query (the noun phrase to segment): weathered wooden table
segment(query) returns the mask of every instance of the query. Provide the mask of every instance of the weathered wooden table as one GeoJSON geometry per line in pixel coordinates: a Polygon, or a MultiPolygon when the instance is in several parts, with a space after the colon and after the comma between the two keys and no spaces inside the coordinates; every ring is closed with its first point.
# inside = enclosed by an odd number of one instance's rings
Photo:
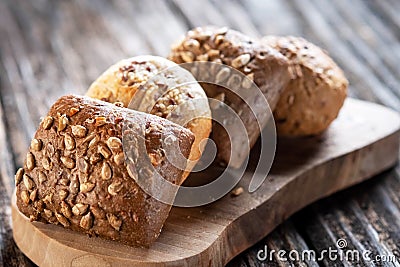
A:
{"type": "MultiPolygon", "coordinates": [[[[84,93],[89,84],[107,67],[121,58],[142,54],[167,55],[170,44],[187,30],[195,26],[208,24],[227,25],[253,36],[271,34],[303,36],[325,48],[345,71],[350,81],[350,96],[384,104],[400,111],[400,2],[396,0],[337,1],[321,0],[284,1],[276,0],[261,1],[255,0],[216,1],[206,0],[194,1],[178,0],[165,2],[154,0],[141,1],[113,0],[75,1],[25,0],[1,0],[0,5],[0,155],[0,266],[30,266],[35,265],[21,253],[13,241],[10,220],[10,199],[13,189],[12,177],[17,167],[21,166],[27,147],[41,116],[60,95],[70,93],[84,93]]],[[[234,259],[229,266],[259,266],[265,264],[276,266],[351,266],[357,264],[363,266],[400,266],[400,168],[396,167],[367,182],[318,202],[296,214],[267,237],[234,259]],[[348,247],[362,252],[371,251],[371,257],[377,261],[361,260],[357,262],[325,259],[320,261],[295,260],[281,261],[276,256],[270,261],[259,261],[256,254],[267,245],[269,249],[301,252],[310,249],[319,252],[335,245],[338,239],[345,239],[348,247]]]]}

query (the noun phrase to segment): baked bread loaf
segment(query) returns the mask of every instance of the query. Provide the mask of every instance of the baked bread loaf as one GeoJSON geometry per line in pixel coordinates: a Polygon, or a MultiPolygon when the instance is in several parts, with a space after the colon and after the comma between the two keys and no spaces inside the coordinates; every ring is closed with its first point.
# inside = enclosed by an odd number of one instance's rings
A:
{"type": "Polygon", "coordinates": [[[274,111],[274,116],[276,123],[278,134],[286,136],[301,136],[318,134],[324,131],[337,116],[346,98],[348,82],[342,71],[328,55],[320,48],[302,38],[287,36],[289,37],[267,36],[261,40],[279,51],[288,58],[290,65],[290,70],[292,78],[286,89],[284,90],[278,103],[274,111]]]}
{"type": "MultiPolygon", "coordinates": [[[[211,26],[195,28],[187,33],[183,38],[173,45],[169,58],[176,63],[188,63],[196,61],[207,61],[225,64],[242,72],[248,78],[243,78],[233,74],[229,68],[217,68],[215,72],[212,67],[205,70],[211,77],[215,77],[215,82],[218,83],[226,81],[231,90],[214,84],[206,83],[200,83],[208,96],[222,101],[231,107],[239,115],[247,131],[251,148],[260,134],[260,128],[257,123],[256,118],[250,109],[240,97],[233,91],[248,91],[252,84],[251,80],[259,87],[269,104],[272,111],[275,107],[283,90],[286,86],[290,78],[287,59],[277,51],[266,45],[239,32],[230,29],[211,26]]],[[[235,157],[231,159],[231,146],[227,132],[215,122],[212,131],[212,137],[218,148],[217,156],[220,162],[228,164],[233,167],[239,167],[248,155],[248,149],[239,148],[232,152],[235,157]]],[[[260,126],[264,127],[269,118],[265,115],[267,107],[256,98],[250,101],[250,106],[256,116],[264,116],[260,126]]],[[[205,75],[201,72],[198,76],[205,75]]]]}
{"type": "Polygon", "coordinates": [[[207,97],[200,85],[196,82],[191,74],[183,69],[173,62],[161,57],[156,56],[144,55],[122,60],[112,66],[108,69],[97,79],[92,84],[85,95],[112,103],[120,101],[122,106],[156,115],[167,119],[177,123],[192,131],[195,135],[195,139],[184,176],[186,178],[196,163],[200,158],[206,142],[200,142],[208,138],[211,131],[211,112],[208,103],[207,97]]]}
{"type": "MultiPolygon", "coordinates": [[[[47,115],[42,121],[33,139],[23,167],[18,170],[15,177],[16,183],[17,204],[20,211],[32,220],[55,224],[93,236],[98,236],[136,246],[149,246],[158,236],[172,206],[160,202],[143,191],[134,178],[150,172],[149,177],[156,171],[166,180],[175,184],[181,184],[183,171],[172,165],[166,158],[161,143],[166,138],[176,138],[181,152],[187,159],[195,136],[187,129],[159,117],[119,107],[109,103],[85,97],[70,95],[60,98],[51,108],[47,115]],[[140,138],[125,130],[127,124],[142,130],[146,145],[145,149],[149,156],[153,170],[141,168],[139,164],[126,164],[122,147],[122,134],[131,138],[140,138]]],[[[135,154],[141,153],[137,147],[129,147],[130,151],[135,154]]]]}

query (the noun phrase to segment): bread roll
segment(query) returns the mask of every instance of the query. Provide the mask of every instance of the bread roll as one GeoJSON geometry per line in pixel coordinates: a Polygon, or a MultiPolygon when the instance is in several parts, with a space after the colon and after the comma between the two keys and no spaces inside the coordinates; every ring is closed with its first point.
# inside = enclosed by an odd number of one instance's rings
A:
{"type": "MultiPolygon", "coordinates": [[[[188,130],[167,120],[155,116],[118,107],[108,103],[90,98],[70,95],[60,98],[51,108],[47,115],[42,121],[33,139],[23,168],[19,169],[16,174],[17,203],[19,210],[32,220],[55,224],[93,236],[98,236],[136,246],[149,246],[158,236],[172,206],[160,202],[143,191],[133,178],[140,177],[145,172],[155,173],[149,168],[143,169],[140,164],[126,164],[122,147],[122,135],[133,134],[125,132],[123,125],[129,124],[142,129],[145,134],[146,151],[150,158],[155,171],[168,181],[175,184],[181,184],[183,171],[172,165],[166,158],[161,143],[168,135],[179,141],[179,147],[183,156],[188,157],[195,136],[188,130]]],[[[131,147],[130,152],[138,154],[137,147],[131,147]]],[[[140,138],[136,136],[128,136],[132,138],[140,138]]]]}
{"type": "Polygon", "coordinates": [[[279,51],[289,59],[292,78],[290,82],[282,94],[274,112],[278,134],[288,136],[297,136],[314,135],[323,132],[337,116],[346,98],[348,82],[342,71],[328,55],[320,48],[302,38],[287,36],[289,37],[267,36],[261,40],[265,43],[271,46],[279,51]]]}
{"type": "Polygon", "coordinates": [[[160,57],[147,55],[134,57],[120,61],[105,71],[90,87],[86,94],[88,96],[112,103],[117,102],[122,102],[123,106],[156,115],[167,119],[177,123],[185,122],[184,126],[193,132],[195,136],[195,140],[189,158],[189,162],[184,177],[185,179],[199,159],[206,143],[201,141],[208,138],[211,130],[211,112],[208,103],[207,97],[200,85],[195,81],[192,75],[167,59],[160,57]],[[160,95],[160,88],[166,93],[160,95]],[[181,84],[191,82],[190,84],[183,85],[181,84]],[[131,103],[132,99],[136,104],[131,103]]]}
{"type": "MultiPolygon", "coordinates": [[[[283,90],[289,81],[288,63],[286,58],[278,52],[267,45],[263,45],[259,41],[233,30],[211,26],[196,28],[190,31],[172,47],[169,59],[177,63],[185,63],[197,61],[209,61],[228,65],[242,72],[249,79],[243,79],[232,74],[228,68],[214,73],[212,67],[208,70],[216,82],[226,81],[230,87],[240,87],[236,90],[246,92],[252,85],[251,80],[257,85],[268,102],[271,110],[275,107],[283,90]]],[[[201,83],[203,88],[208,96],[223,101],[238,113],[247,130],[250,147],[252,147],[260,134],[260,128],[253,113],[243,100],[233,92],[223,87],[207,83],[201,83]]],[[[231,147],[230,141],[224,128],[214,122],[212,132],[212,137],[218,148],[217,157],[221,163],[229,164],[233,167],[239,167],[248,155],[249,150],[239,147],[236,151],[232,151],[236,158],[231,160],[231,147]]],[[[266,112],[267,106],[254,102],[250,106],[257,116],[263,116],[266,112]]],[[[260,126],[265,126],[268,119],[265,115],[260,126]]]]}

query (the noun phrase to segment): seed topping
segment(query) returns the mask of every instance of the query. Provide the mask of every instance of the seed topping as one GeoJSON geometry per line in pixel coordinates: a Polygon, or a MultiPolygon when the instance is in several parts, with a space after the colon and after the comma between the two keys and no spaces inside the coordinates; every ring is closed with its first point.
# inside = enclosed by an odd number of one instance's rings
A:
{"type": "Polygon", "coordinates": [[[85,137],[87,133],[87,129],[83,126],[79,125],[76,125],[72,126],[72,134],[76,137],[81,138],[85,137]]]}
{"type": "Polygon", "coordinates": [[[32,170],[35,166],[35,159],[32,153],[28,152],[27,155],[26,162],[26,166],[28,170],[32,170]]]}
{"type": "Polygon", "coordinates": [[[42,141],[38,139],[32,139],[30,146],[31,149],[35,151],[40,151],[42,148],[42,141]]]}
{"type": "Polygon", "coordinates": [[[243,54],[233,59],[231,64],[234,68],[238,68],[242,67],[247,64],[250,60],[250,54],[243,54]]]}
{"type": "Polygon", "coordinates": [[[48,116],[44,118],[42,122],[42,127],[46,130],[50,129],[50,128],[53,124],[54,119],[52,118],[54,117],[48,116]]]}

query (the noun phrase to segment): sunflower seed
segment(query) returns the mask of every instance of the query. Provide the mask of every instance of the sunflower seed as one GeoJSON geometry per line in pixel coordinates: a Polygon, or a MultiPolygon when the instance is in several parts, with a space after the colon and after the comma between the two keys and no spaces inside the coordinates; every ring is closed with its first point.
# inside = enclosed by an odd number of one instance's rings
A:
{"type": "Polygon", "coordinates": [[[39,171],[38,174],[38,179],[40,184],[43,184],[46,180],[47,182],[47,178],[45,174],[41,171],[39,171]]]}
{"type": "Polygon", "coordinates": [[[239,56],[232,60],[232,64],[231,62],[232,67],[237,68],[243,67],[245,65],[250,61],[250,54],[243,54],[239,56]]]}
{"type": "Polygon", "coordinates": [[[53,198],[53,196],[52,192],[51,194],[45,196],[43,200],[46,204],[50,204],[53,203],[52,196],[53,198]]]}
{"type": "Polygon", "coordinates": [[[80,221],[80,227],[81,227],[86,230],[88,230],[92,227],[93,223],[93,217],[91,213],[89,211],[89,213],[82,217],[80,221]]]}
{"type": "Polygon", "coordinates": [[[185,63],[188,63],[193,62],[194,58],[194,54],[190,52],[186,51],[185,52],[181,52],[180,55],[180,56],[185,63]]]}
{"type": "Polygon", "coordinates": [[[32,170],[35,166],[35,159],[32,153],[28,152],[27,155],[26,162],[26,166],[28,170],[32,170]]]}
{"type": "Polygon", "coordinates": [[[67,218],[66,218],[62,215],[56,212],[55,215],[59,223],[60,223],[65,227],[69,227],[70,225],[70,224],[67,218]]]}
{"type": "Polygon", "coordinates": [[[31,192],[29,197],[32,202],[35,201],[35,200],[37,196],[38,190],[36,189],[31,192]]]}
{"type": "Polygon", "coordinates": [[[193,39],[188,39],[190,40],[186,40],[183,44],[183,47],[188,50],[196,50],[200,47],[200,43],[197,40],[193,39]]]}
{"type": "Polygon", "coordinates": [[[107,219],[110,224],[115,230],[119,231],[122,224],[122,221],[116,216],[112,214],[107,214],[107,219]]]}
{"type": "Polygon", "coordinates": [[[89,148],[93,146],[94,146],[94,144],[98,141],[96,136],[94,136],[90,141],[88,145],[89,148]]]}
{"type": "Polygon", "coordinates": [[[102,168],[101,172],[101,176],[103,180],[108,180],[112,178],[112,171],[110,165],[108,163],[104,162],[102,168]]]}
{"type": "Polygon", "coordinates": [[[197,34],[196,37],[197,39],[203,41],[204,41],[210,38],[213,34],[211,31],[201,31],[203,32],[199,32],[198,36],[197,34]]]}
{"type": "Polygon", "coordinates": [[[59,197],[61,201],[65,200],[69,193],[67,190],[63,189],[59,191],[59,197]]]}
{"type": "Polygon", "coordinates": [[[44,157],[42,160],[42,165],[44,169],[50,171],[51,169],[51,163],[49,158],[48,157],[44,157]]]}
{"type": "Polygon", "coordinates": [[[52,118],[54,117],[48,116],[44,118],[42,122],[42,127],[46,130],[47,130],[52,126],[54,119],[52,118]]]}
{"type": "MultiPolygon", "coordinates": [[[[198,55],[196,58],[197,61],[208,61],[209,57],[208,54],[204,54],[202,55],[198,55]]],[[[192,74],[194,74],[193,72],[192,70],[192,74]]]]}
{"type": "Polygon", "coordinates": [[[212,49],[208,51],[207,54],[209,58],[214,58],[219,57],[220,51],[218,50],[212,49]]]}
{"type": "Polygon", "coordinates": [[[125,159],[124,157],[124,153],[122,152],[117,154],[114,157],[114,161],[117,165],[121,165],[123,164],[125,159]]]}
{"type": "Polygon", "coordinates": [[[81,215],[85,214],[88,209],[89,205],[84,204],[80,203],[77,203],[77,204],[73,206],[72,211],[73,214],[77,216],[81,216],[81,215]]]}
{"type": "Polygon", "coordinates": [[[18,185],[22,180],[24,172],[23,168],[19,168],[16,173],[15,176],[15,185],[18,185]]]}
{"type": "Polygon", "coordinates": [[[68,119],[66,115],[64,114],[61,116],[60,117],[58,123],[58,131],[63,131],[66,127],[68,123],[68,119]]]}
{"type": "Polygon", "coordinates": [[[73,116],[74,115],[78,112],[79,112],[79,109],[74,107],[70,108],[70,111],[69,116],[73,116]]]}
{"type": "Polygon", "coordinates": [[[87,182],[88,183],[84,183],[80,184],[80,191],[84,193],[87,193],[93,190],[95,186],[95,184],[87,182]]]}
{"type": "Polygon", "coordinates": [[[28,205],[30,201],[30,198],[28,192],[25,190],[24,189],[21,193],[21,199],[24,204],[28,205]]]}
{"type": "Polygon", "coordinates": [[[76,125],[72,126],[72,134],[76,137],[81,138],[85,137],[87,133],[87,129],[83,126],[79,125],[76,125]]]}
{"type": "Polygon", "coordinates": [[[63,215],[67,218],[71,218],[72,216],[72,212],[70,206],[64,201],[62,201],[61,204],[61,211],[63,215]]]}
{"type": "Polygon", "coordinates": [[[53,216],[53,212],[51,210],[45,209],[43,210],[46,217],[49,218],[53,216]]]}
{"type": "Polygon", "coordinates": [[[29,191],[33,189],[35,185],[35,184],[31,178],[26,174],[24,174],[23,177],[23,182],[25,186],[29,191]]]}
{"type": "Polygon", "coordinates": [[[92,133],[90,134],[89,135],[85,137],[86,138],[82,140],[82,144],[86,143],[87,142],[91,143],[89,142],[91,141],[97,136],[93,133],[92,133]]]}
{"type": "Polygon", "coordinates": [[[112,183],[108,186],[108,190],[109,194],[113,195],[117,195],[119,191],[120,192],[123,188],[123,184],[120,182],[114,182],[112,183]]]}
{"type": "Polygon", "coordinates": [[[116,137],[111,137],[107,140],[107,144],[110,149],[113,150],[120,149],[118,148],[122,147],[122,143],[120,139],[116,137]]]}
{"type": "Polygon", "coordinates": [[[35,151],[40,151],[42,148],[42,141],[38,139],[32,139],[30,146],[31,149],[35,151]]]}
{"type": "Polygon", "coordinates": [[[63,156],[60,158],[61,162],[65,165],[64,166],[70,169],[73,169],[75,167],[75,163],[74,160],[68,157],[63,156]]]}
{"type": "Polygon", "coordinates": [[[104,158],[108,159],[112,154],[112,153],[108,148],[103,145],[99,145],[98,150],[98,151],[104,158]]]}
{"type": "Polygon", "coordinates": [[[65,134],[64,136],[64,140],[65,148],[68,150],[73,150],[75,147],[75,141],[73,137],[69,134],[65,134]]]}

